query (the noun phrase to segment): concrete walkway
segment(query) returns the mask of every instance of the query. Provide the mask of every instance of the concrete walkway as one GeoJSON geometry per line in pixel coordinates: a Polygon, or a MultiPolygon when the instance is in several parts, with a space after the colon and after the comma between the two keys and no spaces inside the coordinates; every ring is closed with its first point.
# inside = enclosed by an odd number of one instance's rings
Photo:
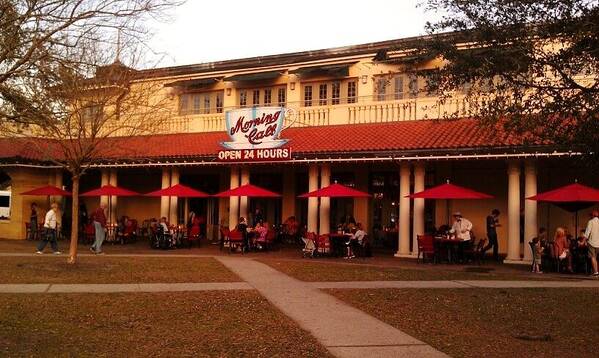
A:
{"type": "Polygon", "coordinates": [[[256,289],[271,303],[309,332],[335,356],[342,357],[446,357],[445,354],[385,323],[321,291],[311,284],[294,279],[266,265],[253,260],[228,257],[216,257],[219,261],[256,289]]]}

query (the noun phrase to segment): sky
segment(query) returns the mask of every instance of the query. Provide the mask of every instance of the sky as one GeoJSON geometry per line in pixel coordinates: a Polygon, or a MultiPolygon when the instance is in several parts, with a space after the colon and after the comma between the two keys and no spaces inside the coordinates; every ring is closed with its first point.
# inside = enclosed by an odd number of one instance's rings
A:
{"type": "Polygon", "coordinates": [[[435,14],[425,12],[423,8],[416,5],[423,0],[298,0],[292,1],[278,0],[188,0],[185,4],[171,11],[169,22],[153,22],[148,24],[154,34],[149,44],[151,50],[161,53],[152,61],[162,67],[276,54],[358,44],[419,35],[423,34],[426,21],[434,19],[435,14]]]}

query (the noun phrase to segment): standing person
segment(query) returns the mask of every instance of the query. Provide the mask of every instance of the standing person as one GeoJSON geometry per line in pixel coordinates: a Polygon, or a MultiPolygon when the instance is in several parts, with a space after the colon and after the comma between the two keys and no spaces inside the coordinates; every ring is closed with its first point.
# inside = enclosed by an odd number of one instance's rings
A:
{"type": "Polygon", "coordinates": [[[30,234],[28,238],[30,240],[34,240],[37,238],[38,234],[38,218],[37,205],[34,201],[31,205],[30,222],[30,234]]]}
{"type": "Polygon", "coordinates": [[[264,220],[263,214],[262,213],[260,207],[256,207],[253,217],[253,227],[255,227],[258,223],[262,223],[264,220]]]}
{"type": "Polygon", "coordinates": [[[591,215],[591,219],[588,221],[584,236],[586,237],[588,248],[588,252],[590,257],[593,270],[592,276],[599,277],[598,265],[597,260],[597,255],[599,252],[599,211],[594,209],[591,215]]]}
{"type": "Polygon", "coordinates": [[[490,215],[486,219],[486,224],[487,236],[489,241],[485,248],[483,248],[483,255],[493,246],[493,257],[495,261],[499,261],[498,252],[498,241],[496,228],[501,226],[498,219],[500,212],[498,209],[493,209],[490,215]]]}
{"type": "Polygon", "coordinates": [[[248,226],[247,221],[244,217],[240,217],[239,220],[238,224],[236,228],[241,234],[243,239],[244,244],[244,248],[248,253],[249,249],[249,243],[247,230],[248,226]]]}
{"type": "Polygon", "coordinates": [[[95,240],[94,244],[89,249],[96,254],[103,254],[101,247],[106,235],[106,226],[107,220],[105,214],[106,203],[101,203],[99,207],[96,209],[92,215],[92,218],[95,230],[95,240]]]}
{"type": "Polygon", "coordinates": [[[44,222],[45,236],[43,240],[39,244],[37,248],[37,254],[43,254],[43,250],[49,241],[54,254],[58,255],[62,253],[58,250],[57,237],[56,238],[57,230],[57,218],[58,204],[52,202],[51,208],[46,214],[44,222]]]}
{"type": "Polygon", "coordinates": [[[458,256],[460,260],[464,260],[464,252],[466,245],[470,244],[471,240],[471,233],[473,225],[470,221],[462,217],[462,213],[458,211],[453,214],[454,222],[450,231],[449,232],[455,235],[456,239],[462,241],[458,243],[458,256]]]}
{"type": "Polygon", "coordinates": [[[542,254],[544,249],[541,245],[541,242],[538,237],[536,237],[532,239],[533,249],[533,259],[532,272],[535,273],[543,273],[541,269],[542,261],[542,254]]]}

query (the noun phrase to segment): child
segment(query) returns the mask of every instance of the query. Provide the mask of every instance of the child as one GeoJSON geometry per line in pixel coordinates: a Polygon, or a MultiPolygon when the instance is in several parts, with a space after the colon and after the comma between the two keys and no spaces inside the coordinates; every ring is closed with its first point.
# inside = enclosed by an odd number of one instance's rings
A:
{"type": "Polygon", "coordinates": [[[532,272],[535,273],[543,273],[541,270],[541,259],[544,248],[541,245],[540,241],[538,237],[534,237],[532,241],[533,245],[533,265],[532,272]]]}

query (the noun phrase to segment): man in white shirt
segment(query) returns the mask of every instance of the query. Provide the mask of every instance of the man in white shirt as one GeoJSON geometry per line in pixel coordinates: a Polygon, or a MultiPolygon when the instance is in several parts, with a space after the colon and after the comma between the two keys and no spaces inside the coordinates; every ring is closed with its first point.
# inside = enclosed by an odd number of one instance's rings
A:
{"type": "Polygon", "coordinates": [[[46,214],[44,222],[45,237],[40,242],[37,249],[37,254],[43,254],[43,250],[49,241],[54,254],[62,254],[58,249],[57,238],[57,218],[58,206],[56,203],[52,203],[51,208],[46,214]]]}
{"type": "Polygon", "coordinates": [[[468,241],[471,240],[471,231],[474,225],[470,221],[462,217],[462,215],[460,212],[456,212],[453,214],[454,222],[449,233],[455,234],[457,239],[464,241],[468,241]]]}
{"type": "Polygon", "coordinates": [[[584,235],[587,241],[588,247],[589,257],[590,255],[593,271],[592,276],[599,277],[597,258],[597,253],[599,253],[599,210],[594,210],[591,215],[591,218],[588,222],[584,235]]]}

